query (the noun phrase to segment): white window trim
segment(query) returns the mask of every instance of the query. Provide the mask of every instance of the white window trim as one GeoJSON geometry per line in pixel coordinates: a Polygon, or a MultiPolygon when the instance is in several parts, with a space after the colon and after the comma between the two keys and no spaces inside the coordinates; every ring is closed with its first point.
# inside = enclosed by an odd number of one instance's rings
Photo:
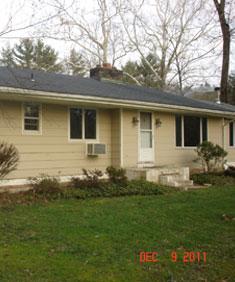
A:
{"type": "Polygon", "coordinates": [[[72,143],[86,142],[88,143],[88,142],[92,143],[93,142],[98,143],[99,141],[99,110],[96,108],[80,106],[69,106],[67,110],[68,132],[68,141],[72,143]],[[82,109],[82,138],[78,139],[70,138],[70,110],[71,108],[75,108],[82,109]],[[95,110],[96,112],[96,138],[94,139],[85,139],[85,125],[84,110],[95,110]]]}
{"type": "Polygon", "coordinates": [[[22,135],[42,135],[42,104],[31,102],[24,102],[21,104],[22,120],[22,135]],[[25,118],[25,104],[29,104],[27,103],[31,103],[39,106],[39,130],[25,130],[25,126],[24,122],[25,118]]]}
{"type": "MultiPolygon", "coordinates": [[[[196,146],[185,146],[184,143],[184,116],[186,115],[180,115],[181,117],[181,133],[182,145],[180,146],[176,146],[176,127],[175,116],[177,115],[174,115],[174,138],[175,148],[181,150],[181,149],[192,150],[192,149],[194,150],[198,147],[196,146]]],[[[200,144],[202,141],[202,119],[205,117],[199,117],[200,119],[200,144]]],[[[206,116],[207,120],[207,140],[209,140],[209,121],[207,117],[206,116]]]]}

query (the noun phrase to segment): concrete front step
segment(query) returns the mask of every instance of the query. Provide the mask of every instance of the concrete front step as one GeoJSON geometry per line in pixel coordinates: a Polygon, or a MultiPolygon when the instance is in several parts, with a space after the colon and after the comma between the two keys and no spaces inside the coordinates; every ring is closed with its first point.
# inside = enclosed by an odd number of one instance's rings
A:
{"type": "Polygon", "coordinates": [[[193,181],[191,180],[184,180],[182,181],[176,181],[168,182],[168,184],[165,184],[165,185],[173,187],[189,187],[193,186],[193,181]]]}
{"type": "Polygon", "coordinates": [[[185,179],[182,175],[175,173],[171,173],[173,174],[164,174],[159,176],[159,183],[163,185],[175,187],[180,187],[191,186],[193,185],[193,181],[188,179],[185,179]]]}
{"type": "Polygon", "coordinates": [[[194,183],[189,179],[189,168],[187,167],[153,167],[151,168],[130,168],[126,169],[128,179],[145,179],[145,180],[154,182],[162,184],[167,186],[180,187],[190,186],[194,183]]]}

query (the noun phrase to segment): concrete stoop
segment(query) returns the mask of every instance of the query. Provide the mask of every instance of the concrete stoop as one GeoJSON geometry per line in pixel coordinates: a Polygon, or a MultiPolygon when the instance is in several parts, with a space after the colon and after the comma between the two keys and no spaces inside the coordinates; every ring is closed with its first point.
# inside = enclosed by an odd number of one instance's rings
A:
{"type": "Polygon", "coordinates": [[[193,186],[193,182],[194,181],[190,180],[189,167],[171,167],[173,168],[167,167],[153,167],[149,168],[129,168],[126,170],[128,179],[144,179],[148,181],[155,182],[163,185],[175,187],[188,187],[193,186]]]}

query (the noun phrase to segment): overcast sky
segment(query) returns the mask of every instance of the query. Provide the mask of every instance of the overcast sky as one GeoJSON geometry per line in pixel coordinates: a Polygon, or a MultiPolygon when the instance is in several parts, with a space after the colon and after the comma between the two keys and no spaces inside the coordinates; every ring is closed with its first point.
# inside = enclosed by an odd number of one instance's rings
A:
{"type": "MultiPolygon", "coordinates": [[[[36,21],[44,19],[46,15],[46,11],[42,9],[38,9],[33,5],[31,0],[0,0],[0,32],[4,30],[7,23],[10,17],[12,16],[12,24],[13,28],[20,28],[28,25],[36,21]]],[[[19,38],[31,36],[34,34],[35,28],[27,28],[29,29],[20,30],[13,32],[7,34],[0,37],[0,48],[4,47],[8,43],[12,46],[19,41],[19,38]]],[[[56,49],[59,53],[60,58],[62,59],[68,54],[68,50],[70,50],[71,44],[67,42],[51,40],[44,40],[56,49]]],[[[231,53],[230,70],[235,72],[235,45],[233,41],[231,48],[231,53]]],[[[88,0],[80,2],[87,6],[85,7],[91,10],[95,0],[88,0]]],[[[210,80],[211,83],[217,84],[219,78],[210,80]]],[[[38,0],[39,4],[40,0],[38,0]]],[[[123,62],[126,60],[125,58],[123,62]]],[[[50,2],[50,0],[47,1],[50,2]]]]}

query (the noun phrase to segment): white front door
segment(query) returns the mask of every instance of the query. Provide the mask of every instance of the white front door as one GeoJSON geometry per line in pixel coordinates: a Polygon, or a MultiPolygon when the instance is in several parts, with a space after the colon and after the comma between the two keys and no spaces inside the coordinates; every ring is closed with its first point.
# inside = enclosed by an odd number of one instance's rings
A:
{"type": "Polygon", "coordinates": [[[140,112],[140,162],[154,162],[154,147],[152,119],[152,113],[146,112],[140,112]]]}

